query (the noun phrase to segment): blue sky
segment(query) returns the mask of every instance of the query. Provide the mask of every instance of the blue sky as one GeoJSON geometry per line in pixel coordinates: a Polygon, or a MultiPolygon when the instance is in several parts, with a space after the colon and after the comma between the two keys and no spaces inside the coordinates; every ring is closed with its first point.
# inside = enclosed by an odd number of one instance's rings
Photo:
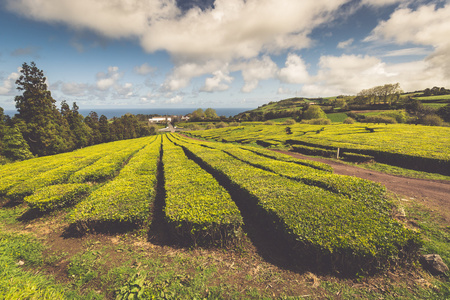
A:
{"type": "Polygon", "coordinates": [[[0,0],[0,106],[6,109],[14,109],[14,97],[17,93],[14,82],[20,74],[21,64],[33,61],[44,71],[53,97],[58,101],[76,102],[80,108],[175,108],[238,107],[253,108],[268,102],[293,97],[322,97],[340,95],[354,95],[363,89],[388,83],[399,83],[403,90],[412,91],[435,86],[450,87],[450,1],[392,0],[124,0],[0,0]]]}

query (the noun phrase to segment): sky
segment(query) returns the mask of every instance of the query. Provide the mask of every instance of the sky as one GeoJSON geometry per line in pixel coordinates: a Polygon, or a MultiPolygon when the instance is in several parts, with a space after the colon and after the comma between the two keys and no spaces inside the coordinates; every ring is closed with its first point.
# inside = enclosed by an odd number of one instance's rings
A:
{"type": "Polygon", "coordinates": [[[399,83],[403,91],[414,91],[435,86],[450,88],[450,1],[394,0],[105,0],[0,0],[0,106],[6,110],[15,108],[14,96],[18,94],[15,83],[20,74],[21,64],[35,62],[47,78],[48,88],[56,101],[76,102],[81,109],[108,108],[212,108],[232,107],[255,108],[266,103],[293,97],[324,97],[342,95],[355,95],[361,90],[390,83],[399,83]]]}

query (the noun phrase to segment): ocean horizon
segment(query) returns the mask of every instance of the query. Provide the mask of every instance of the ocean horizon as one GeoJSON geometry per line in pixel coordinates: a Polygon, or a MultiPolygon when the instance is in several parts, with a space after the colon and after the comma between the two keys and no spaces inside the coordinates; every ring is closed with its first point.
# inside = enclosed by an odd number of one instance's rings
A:
{"type": "MultiPolygon", "coordinates": [[[[128,113],[135,114],[133,115],[141,114],[148,115],[155,114],[163,116],[166,115],[185,115],[191,113],[197,109],[195,108],[111,108],[107,109],[103,108],[94,108],[90,109],[79,109],[79,113],[85,117],[92,111],[96,112],[98,116],[105,115],[109,119],[116,117],[120,117],[128,113]]],[[[229,117],[234,116],[240,113],[253,109],[254,108],[214,108],[218,116],[222,116],[229,117]]],[[[16,110],[5,110],[4,114],[13,117],[17,112],[16,110]]],[[[201,108],[204,110],[207,108],[201,108]]]]}

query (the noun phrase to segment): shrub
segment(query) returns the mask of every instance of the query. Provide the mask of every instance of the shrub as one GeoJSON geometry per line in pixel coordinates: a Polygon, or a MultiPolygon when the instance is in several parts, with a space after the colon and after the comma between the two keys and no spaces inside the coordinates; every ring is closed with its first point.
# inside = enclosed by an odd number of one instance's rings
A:
{"type": "Polygon", "coordinates": [[[293,119],[288,119],[282,124],[288,125],[292,125],[296,123],[297,122],[293,119]]]}
{"type": "Polygon", "coordinates": [[[56,208],[62,207],[76,203],[81,197],[88,194],[90,190],[90,186],[87,184],[60,184],[42,188],[36,191],[33,195],[25,197],[24,201],[33,209],[37,209],[41,211],[45,211],[52,210],[56,208]]]}
{"type": "Polygon", "coordinates": [[[305,124],[318,125],[331,125],[331,120],[326,118],[320,118],[318,119],[304,120],[303,119],[301,123],[305,124]]]}
{"type": "Polygon", "coordinates": [[[325,113],[321,108],[320,106],[316,105],[310,105],[308,109],[303,113],[303,118],[307,120],[315,119],[319,119],[326,118],[326,114],[325,113]]]}
{"type": "Polygon", "coordinates": [[[389,117],[395,119],[397,123],[406,123],[408,118],[408,117],[407,113],[403,110],[395,110],[397,111],[392,111],[384,112],[380,115],[383,116],[389,117]]]}
{"type": "Polygon", "coordinates": [[[375,157],[368,155],[361,154],[357,153],[345,152],[341,155],[345,160],[353,162],[367,162],[375,159],[373,158],[375,157]]]}
{"type": "Polygon", "coordinates": [[[437,112],[438,116],[439,116],[446,122],[450,122],[450,104],[447,104],[446,106],[439,108],[437,112]]]}
{"type": "Polygon", "coordinates": [[[269,120],[269,121],[264,122],[264,125],[274,125],[275,123],[274,122],[269,120]]]}
{"type": "Polygon", "coordinates": [[[77,204],[72,212],[68,217],[71,223],[83,223],[87,224],[99,222],[121,222],[138,223],[149,219],[151,214],[151,210],[156,193],[155,189],[157,165],[159,158],[161,142],[159,138],[147,145],[133,156],[128,163],[120,172],[118,176],[104,185],[92,192],[87,199],[77,204]]]}
{"type": "Polygon", "coordinates": [[[210,130],[208,129],[214,129],[217,127],[213,124],[208,124],[206,128],[206,129],[210,130]]]}
{"type": "MultiPolygon", "coordinates": [[[[219,150],[197,144],[182,142],[180,144],[214,173],[225,181],[235,191],[241,195],[242,204],[254,211],[266,226],[272,229],[276,234],[285,238],[290,242],[294,251],[311,262],[321,264],[345,271],[354,272],[364,269],[368,270],[389,265],[389,262],[403,258],[408,259],[408,254],[414,254],[420,244],[417,233],[391,218],[390,209],[383,198],[375,197],[370,205],[360,197],[351,198],[341,194],[336,194],[317,187],[308,185],[250,165],[219,150]]],[[[357,188],[353,191],[357,193],[361,183],[352,182],[349,177],[331,177],[333,184],[357,188]]],[[[379,187],[367,181],[369,189],[379,187]]]]}
{"type": "Polygon", "coordinates": [[[190,125],[188,126],[190,130],[194,130],[195,131],[204,129],[199,125],[195,124],[190,125]]]}
{"type": "Polygon", "coordinates": [[[227,191],[215,180],[213,176],[204,170],[197,164],[186,156],[182,148],[175,145],[164,137],[163,148],[163,159],[166,196],[164,213],[171,229],[179,237],[190,244],[202,244],[216,243],[225,244],[232,241],[236,238],[235,233],[243,222],[238,208],[227,191]]]}
{"type": "Polygon", "coordinates": [[[355,120],[353,118],[349,117],[347,117],[343,122],[343,124],[354,124],[355,122],[355,120]]]}
{"type": "Polygon", "coordinates": [[[438,115],[431,114],[433,115],[427,115],[423,118],[422,118],[421,122],[423,125],[432,126],[443,126],[444,122],[438,115]]]}
{"type": "Polygon", "coordinates": [[[216,124],[216,128],[221,128],[228,127],[228,124],[224,122],[219,122],[221,123],[216,124]]]}

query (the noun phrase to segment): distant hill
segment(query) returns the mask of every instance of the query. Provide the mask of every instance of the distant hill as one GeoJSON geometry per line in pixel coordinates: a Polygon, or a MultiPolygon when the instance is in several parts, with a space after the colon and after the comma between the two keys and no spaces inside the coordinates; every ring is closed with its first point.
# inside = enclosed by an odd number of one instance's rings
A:
{"type": "Polygon", "coordinates": [[[273,101],[263,105],[255,109],[243,112],[235,116],[236,119],[245,120],[260,121],[291,117],[295,119],[301,117],[303,111],[310,105],[319,105],[327,114],[340,112],[342,113],[346,112],[364,110],[396,110],[404,108],[406,102],[411,99],[420,101],[424,105],[437,109],[450,104],[450,90],[442,88],[434,88],[410,92],[402,93],[388,96],[389,98],[373,95],[369,96],[365,95],[349,96],[340,96],[321,98],[315,98],[297,97],[285,99],[278,101],[273,101]]]}

